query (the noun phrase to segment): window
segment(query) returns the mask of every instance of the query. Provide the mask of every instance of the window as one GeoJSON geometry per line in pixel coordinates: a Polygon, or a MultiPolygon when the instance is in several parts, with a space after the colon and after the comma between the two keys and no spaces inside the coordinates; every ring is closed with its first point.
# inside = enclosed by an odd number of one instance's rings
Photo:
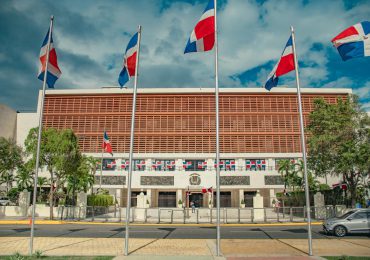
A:
{"type": "Polygon", "coordinates": [[[366,219],[367,217],[367,216],[366,212],[359,212],[355,214],[354,214],[352,218],[355,219],[366,219]]]}
{"type": "Polygon", "coordinates": [[[152,169],[156,171],[174,171],[175,169],[175,160],[153,160],[152,165],[152,169]]]}
{"type": "MultiPolygon", "coordinates": [[[[220,166],[219,166],[221,171],[235,171],[235,159],[220,159],[220,166]]],[[[214,162],[214,168],[216,168],[216,159],[214,162]]]]}
{"type": "Polygon", "coordinates": [[[183,162],[183,167],[185,170],[186,171],[205,171],[207,167],[207,162],[204,160],[186,160],[184,161],[183,162]]]}
{"type": "Polygon", "coordinates": [[[249,171],[262,171],[266,170],[266,163],[265,159],[246,159],[245,164],[246,162],[246,170],[249,171]]]}
{"type": "Polygon", "coordinates": [[[145,171],[145,160],[143,159],[138,159],[134,160],[134,171],[145,171]]]}
{"type": "Polygon", "coordinates": [[[103,162],[102,169],[106,171],[112,171],[116,170],[117,165],[116,164],[116,160],[114,159],[103,159],[103,162]]]}

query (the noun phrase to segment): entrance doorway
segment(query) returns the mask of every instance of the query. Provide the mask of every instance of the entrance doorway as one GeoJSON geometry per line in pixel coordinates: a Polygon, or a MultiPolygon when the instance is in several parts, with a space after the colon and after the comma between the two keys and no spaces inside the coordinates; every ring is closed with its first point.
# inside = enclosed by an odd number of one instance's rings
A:
{"type": "Polygon", "coordinates": [[[203,194],[201,193],[191,193],[189,196],[189,206],[190,208],[190,204],[193,200],[193,202],[195,206],[195,207],[200,208],[198,207],[203,207],[203,194]]]}
{"type": "Polygon", "coordinates": [[[258,192],[254,191],[246,191],[244,192],[244,196],[245,206],[248,207],[253,207],[253,198],[256,194],[258,192]]]}
{"type": "MultiPolygon", "coordinates": [[[[231,192],[220,192],[220,207],[231,207],[231,192]]],[[[217,203],[217,194],[218,193],[214,192],[213,197],[214,204],[216,207],[217,203]]]]}
{"type": "Polygon", "coordinates": [[[176,207],[176,192],[159,192],[158,199],[158,207],[176,207]]]}

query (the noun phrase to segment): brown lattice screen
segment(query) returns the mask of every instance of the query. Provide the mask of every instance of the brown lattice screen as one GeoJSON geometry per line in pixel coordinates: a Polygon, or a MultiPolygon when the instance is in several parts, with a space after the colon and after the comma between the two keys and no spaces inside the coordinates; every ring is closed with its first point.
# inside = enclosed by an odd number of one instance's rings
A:
{"type": "MultiPolygon", "coordinates": [[[[137,99],[137,110],[135,122],[135,144],[134,151],[142,153],[211,153],[215,151],[215,99],[213,94],[196,93],[192,94],[147,94],[139,93],[137,99]]],[[[297,99],[295,94],[250,94],[246,93],[234,94],[221,93],[220,98],[220,149],[222,153],[283,153],[300,151],[299,130],[297,99]]],[[[46,96],[44,114],[44,127],[71,128],[78,135],[80,146],[84,152],[100,152],[104,129],[109,133],[114,152],[128,152],[132,101],[132,94],[70,95],[57,95],[51,94],[46,96]]],[[[320,96],[324,98],[331,103],[335,103],[339,95],[346,99],[345,94],[328,94],[322,95],[304,94],[302,98],[305,123],[307,123],[307,115],[313,108],[313,100],[320,96]]]]}

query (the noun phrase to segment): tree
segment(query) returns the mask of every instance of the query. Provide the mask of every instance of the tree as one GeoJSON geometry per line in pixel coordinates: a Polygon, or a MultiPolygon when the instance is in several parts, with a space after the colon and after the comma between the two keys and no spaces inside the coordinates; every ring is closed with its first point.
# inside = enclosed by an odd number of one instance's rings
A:
{"type": "Polygon", "coordinates": [[[281,175],[283,179],[284,183],[284,191],[286,191],[286,188],[292,186],[293,182],[294,168],[295,167],[294,163],[290,162],[292,161],[288,159],[282,159],[284,160],[279,160],[278,169],[278,171],[281,175]]]}
{"type": "Polygon", "coordinates": [[[22,166],[24,167],[20,167],[15,178],[17,185],[19,191],[28,190],[30,189],[33,183],[33,181],[32,183],[33,177],[32,172],[29,171],[26,166],[22,166]]]}
{"type": "MultiPolygon", "coordinates": [[[[51,186],[49,198],[50,204],[50,219],[53,219],[54,193],[58,190],[59,185],[61,185],[61,181],[66,179],[67,176],[71,174],[77,169],[80,162],[81,154],[78,147],[78,141],[76,136],[71,129],[58,130],[53,128],[47,128],[42,131],[41,145],[40,150],[40,160],[39,164],[40,168],[45,166],[50,175],[50,186],[51,186]]],[[[26,151],[31,157],[30,161],[35,165],[36,157],[36,152],[38,132],[38,128],[34,128],[30,130],[25,142],[26,151]]]]}
{"type": "Polygon", "coordinates": [[[39,202],[41,202],[42,194],[41,195],[42,190],[42,186],[44,186],[47,182],[47,178],[45,177],[38,177],[37,182],[38,187],[39,185],[39,202]]]}
{"type": "Polygon", "coordinates": [[[315,108],[310,115],[310,122],[308,126],[309,138],[308,137],[309,149],[308,153],[310,168],[319,176],[333,175],[338,176],[347,184],[351,199],[352,206],[354,206],[356,199],[356,188],[362,183],[364,178],[369,180],[370,164],[370,120],[368,115],[360,109],[360,105],[356,96],[349,96],[346,100],[338,99],[336,104],[330,104],[321,98],[314,101],[315,108]]]}
{"type": "Polygon", "coordinates": [[[9,188],[11,188],[14,179],[13,172],[14,171],[23,164],[22,157],[23,153],[22,148],[17,145],[14,140],[10,139],[5,139],[4,137],[0,137],[0,183],[6,183],[7,193],[9,192],[9,188]]]}

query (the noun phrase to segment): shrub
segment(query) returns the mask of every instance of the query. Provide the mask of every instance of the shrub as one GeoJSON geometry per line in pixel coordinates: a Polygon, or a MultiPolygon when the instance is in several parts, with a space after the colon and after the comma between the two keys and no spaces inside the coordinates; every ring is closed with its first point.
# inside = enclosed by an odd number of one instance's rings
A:
{"type": "Polygon", "coordinates": [[[105,207],[113,205],[113,196],[109,195],[105,195],[99,194],[97,195],[88,195],[87,198],[87,205],[90,206],[105,206],[105,207]]]}
{"type": "Polygon", "coordinates": [[[177,201],[179,202],[177,203],[182,205],[182,203],[183,203],[181,199],[180,199],[177,201]]]}

